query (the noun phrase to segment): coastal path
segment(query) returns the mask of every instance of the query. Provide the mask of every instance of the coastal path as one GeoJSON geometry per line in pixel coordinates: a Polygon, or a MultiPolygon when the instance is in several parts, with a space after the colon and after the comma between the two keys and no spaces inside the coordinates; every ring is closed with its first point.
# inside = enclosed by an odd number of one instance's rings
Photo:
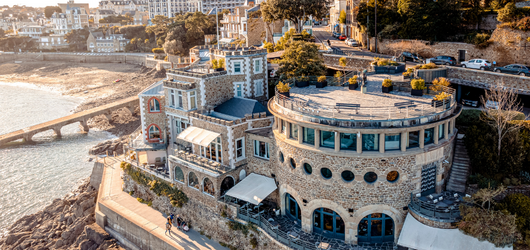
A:
{"type": "Polygon", "coordinates": [[[120,166],[122,159],[114,157],[107,157],[97,162],[105,162],[102,177],[102,181],[99,187],[98,200],[96,207],[96,222],[110,234],[131,249],[145,249],[168,250],[175,249],[182,250],[186,249],[201,250],[229,250],[215,241],[210,239],[196,231],[192,229],[185,233],[173,227],[170,234],[165,233],[165,227],[167,215],[160,212],[139,201],[127,193],[122,190],[123,181],[121,176],[123,172],[120,166]]]}
{"type": "Polygon", "coordinates": [[[139,104],[139,100],[137,96],[128,98],[98,107],[80,112],[50,121],[35,125],[22,129],[5,134],[0,135],[0,146],[2,146],[9,142],[21,139],[25,142],[31,142],[34,135],[41,132],[49,130],[53,130],[59,138],[61,135],[61,127],[78,122],[82,125],[84,131],[88,132],[89,128],[87,122],[89,119],[99,115],[105,115],[110,120],[112,113],[117,110],[123,108],[128,108],[133,113],[135,109],[139,104]]]}

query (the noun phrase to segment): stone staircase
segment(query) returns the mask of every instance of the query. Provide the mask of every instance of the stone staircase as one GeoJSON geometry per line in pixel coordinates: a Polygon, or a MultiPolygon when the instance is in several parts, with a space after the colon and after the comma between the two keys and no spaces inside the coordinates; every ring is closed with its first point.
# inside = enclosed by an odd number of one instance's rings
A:
{"type": "Polygon", "coordinates": [[[468,155],[463,139],[463,134],[457,135],[456,146],[454,151],[455,153],[452,166],[450,173],[449,180],[445,190],[458,192],[465,193],[467,179],[469,175],[470,169],[470,163],[468,155]]]}

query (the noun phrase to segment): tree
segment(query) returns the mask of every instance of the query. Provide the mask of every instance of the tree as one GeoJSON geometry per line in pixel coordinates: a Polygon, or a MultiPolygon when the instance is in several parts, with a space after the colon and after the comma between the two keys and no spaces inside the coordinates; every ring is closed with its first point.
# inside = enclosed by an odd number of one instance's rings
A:
{"type": "Polygon", "coordinates": [[[157,39],[161,37],[165,38],[166,33],[167,35],[168,27],[169,22],[170,24],[170,20],[168,17],[161,15],[157,15],[150,21],[154,24],[146,27],[146,32],[149,34],[154,34],[157,39]]]}
{"type": "Polygon", "coordinates": [[[499,10],[498,11],[498,15],[497,20],[501,22],[511,22],[516,20],[518,12],[516,7],[514,3],[509,3],[505,5],[505,7],[499,10]]]}
{"type": "Polygon", "coordinates": [[[339,23],[342,24],[346,24],[346,12],[343,10],[341,10],[339,18],[339,23]]]}
{"type": "Polygon", "coordinates": [[[262,10],[263,15],[266,22],[283,20],[286,19],[293,22],[296,28],[296,32],[300,33],[302,29],[302,22],[307,20],[311,16],[316,19],[320,19],[326,15],[327,11],[327,7],[326,7],[329,2],[328,0],[268,0],[266,2],[264,10],[262,10]]]}
{"type": "MultiPolygon", "coordinates": [[[[513,131],[519,130],[522,125],[520,122],[516,123],[512,122],[522,111],[523,109],[518,100],[518,94],[511,88],[505,88],[502,84],[498,85],[492,85],[489,90],[486,91],[484,96],[481,96],[481,102],[486,104],[489,100],[497,106],[488,108],[484,105],[482,109],[484,116],[481,117],[483,121],[495,130],[497,139],[497,153],[498,159],[500,159],[501,153],[501,147],[503,138],[508,134],[513,131]]],[[[527,115],[524,120],[528,119],[527,115]]]]}
{"type": "Polygon", "coordinates": [[[54,12],[61,13],[62,13],[62,11],[60,7],[56,6],[46,6],[44,10],[45,16],[46,18],[50,18],[54,12]]]}
{"type": "Polygon", "coordinates": [[[90,33],[88,29],[88,27],[86,27],[82,29],[72,30],[64,36],[71,48],[74,48],[79,51],[85,51],[87,47],[86,42],[90,33]]]}
{"type": "Polygon", "coordinates": [[[3,29],[0,29],[0,38],[4,37],[5,35],[5,33],[3,29]]]}
{"type": "Polygon", "coordinates": [[[164,50],[167,54],[178,54],[182,55],[186,54],[187,46],[185,46],[186,42],[186,33],[185,29],[181,26],[177,26],[169,31],[164,44],[163,46],[164,50]]]}
{"type": "Polygon", "coordinates": [[[278,73],[282,79],[304,76],[319,76],[324,74],[325,68],[323,60],[320,56],[317,45],[316,44],[303,41],[296,41],[289,43],[283,54],[279,63],[280,67],[278,73]]]}
{"type": "Polygon", "coordinates": [[[205,31],[207,29],[212,25],[207,15],[201,12],[197,11],[193,15],[186,19],[185,23],[185,27],[187,30],[186,36],[188,45],[190,47],[203,44],[205,31]]]}

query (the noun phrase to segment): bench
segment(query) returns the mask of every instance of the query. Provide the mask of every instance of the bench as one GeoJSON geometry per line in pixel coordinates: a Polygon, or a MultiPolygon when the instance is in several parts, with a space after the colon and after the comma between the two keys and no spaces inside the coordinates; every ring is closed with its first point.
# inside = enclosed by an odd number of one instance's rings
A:
{"type": "Polygon", "coordinates": [[[413,108],[417,106],[418,105],[415,105],[413,101],[408,101],[404,102],[399,102],[394,104],[394,105],[401,113],[401,109],[407,109],[407,115],[408,113],[408,108],[412,107],[413,108]]]}
{"type": "Polygon", "coordinates": [[[340,112],[340,110],[343,109],[355,110],[357,115],[360,107],[360,104],[341,103],[336,103],[336,107],[335,107],[337,110],[339,114],[340,112]]]}

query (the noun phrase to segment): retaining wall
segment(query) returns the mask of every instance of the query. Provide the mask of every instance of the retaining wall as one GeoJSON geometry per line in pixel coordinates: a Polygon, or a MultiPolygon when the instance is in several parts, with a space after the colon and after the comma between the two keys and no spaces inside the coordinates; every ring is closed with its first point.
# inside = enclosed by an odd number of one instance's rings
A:
{"type": "Polygon", "coordinates": [[[513,88],[521,92],[526,92],[530,91],[530,77],[526,76],[513,75],[509,74],[492,72],[488,71],[483,71],[471,69],[466,69],[458,67],[447,67],[447,78],[450,78],[451,83],[464,85],[482,88],[488,88],[492,85],[498,85],[503,83],[505,87],[513,88]]]}
{"type": "Polygon", "coordinates": [[[108,55],[91,55],[89,54],[85,55],[74,53],[70,54],[60,53],[35,53],[13,54],[0,54],[0,63],[6,62],[23,61],[52,61],[71,62],[94,63],[125,63],[141,65],[146,65],[146,56],[143,54],[134,55],[130,54],[119,54],[119,53],[108,55]]]}

